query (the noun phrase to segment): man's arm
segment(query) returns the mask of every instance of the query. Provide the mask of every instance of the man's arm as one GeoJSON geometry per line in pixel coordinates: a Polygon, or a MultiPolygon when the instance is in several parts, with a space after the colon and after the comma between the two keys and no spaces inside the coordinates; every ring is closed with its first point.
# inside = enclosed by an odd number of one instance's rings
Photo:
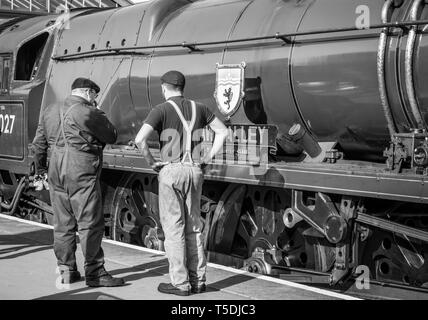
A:
{"type": "Polygon", "coordinates": [[[216,116],[211,122],[208,126],[214,131],[215,135],[213,145],[208,155],[204,157],[203,162],[203,164],[206,164],[210,162],[218,152],[222,149],[223,145],[228,133],[228,131],[226,127],[221,120],[219,120],[216,116]]]}
{"type": "Polygon", "coordinates": [[[34,152],[34,157],[36,170],[36,174],[41,175],[47,173],[47,157],[48,143],[44,128],[43,121],[43,117],[41,114],[35,136],[32,143],[32,147],[34,152]]]}
{"type": "Polygon", "coordinates": [[[104,112],[98,109],[85,107],[83,108],[77,108],[71,112],[73,115],[73,119],[78,126],[83,129],[87,130],[97,138],[101,142],[105,144],[112,144],[116,142],[117,136],[117,131],[115,127],[109,120],[104,112]]]}
{"type": "Polygon", "coordinates": [[[135,139],[135,142],[138,147],[141,151],[145,159],[152,168],[156,171],[160,171],[160,170],[164,165],[164,163],[160,162],[156,162],[152,155],[148,146],[147,141],[150,136],[154,130],[152,126],[146,123],[141,127],[135,139]]]}

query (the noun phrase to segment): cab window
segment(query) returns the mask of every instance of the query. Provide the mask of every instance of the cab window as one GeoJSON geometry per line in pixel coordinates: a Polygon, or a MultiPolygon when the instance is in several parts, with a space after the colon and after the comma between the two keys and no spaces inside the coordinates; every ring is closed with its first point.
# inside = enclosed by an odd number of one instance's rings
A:
{"type": "Polygon", "coordinates": [[[15,75],[14,79],[22,81],[31,81],[35,76],[37,72],[38,66],[47,40],[49,35],[48,33],[43,33],[36,37],[23,44],[19,50],[17,56],[15,70],[15,75]]]}
{"type": "Polygon", "coordinates": [[[8,56],[1,56],[0,54],[0,94],[5,94],[8,92],[9,88],[9,82],[10,68],[11,58],[8,56]]]}

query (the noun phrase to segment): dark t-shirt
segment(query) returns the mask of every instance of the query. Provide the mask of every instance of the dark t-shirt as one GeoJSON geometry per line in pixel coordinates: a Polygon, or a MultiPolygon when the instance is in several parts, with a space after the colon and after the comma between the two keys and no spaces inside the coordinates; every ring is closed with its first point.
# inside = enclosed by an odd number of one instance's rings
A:
{"type": "MultiPolygon", "coordinates": [[[[179,162],[183,157],[185,149],[186,139],[183,135],[184,129],[181,121],[173,106],[169,102],[165,102],[156,106],[148,115],[145,122],[153,127],[158,132],[161,151],[161,160],[168,162],[179,162]]],[[[195,149],[200,145],[203,134],[202,129],[204,128],[214,120],[215,116],[206,106],[200,103],[196,103],[196,118],[194,126],[192,130],[192,157],[194,162],[199,162],[200,158],[200,154],[199,149],[195,149]]],[[[180,109],[186,121],[190,123],[192,115],[192,110],[190,101],[182,97],[172,97],[170,100],[174,101],[180,109]]]]}

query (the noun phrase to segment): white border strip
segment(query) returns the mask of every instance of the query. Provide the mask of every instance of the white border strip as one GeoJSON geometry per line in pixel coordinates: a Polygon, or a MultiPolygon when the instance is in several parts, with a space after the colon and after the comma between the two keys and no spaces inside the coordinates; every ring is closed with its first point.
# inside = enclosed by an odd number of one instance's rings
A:
{"type": "Polygon", "coordinates": [[[9,215],[1,214],[0,212],[0,217],[3,218],[10,220],[16,221],[28,224],[37,226],[48,229],[53,229],[53,226],[33,221],[23,219],[15,217],[9,215]]]}
{"type": "Polygon", "coordinates": [[[287,280],[275,278],[263,275],[258,274],[250,273],[244,270],[234,268],[216,264],[212,263],[208,263],[209,266],[215,268],[223,270],[234,273],[243,274],[259,279],[284,285],[295,288],[313,292],[324,295],[346,300],[362,300],[362,299],[343,294],[338,293],[330,291],[323,289],[312,287],[298,283],[292,282],[287,280]]]}
{"type": "MultiPolygon", "coordinates": [[[[233,268],[213,263],[207,263],[210,267],[238,274],[244,274],[251,277],[288,286],[291,287],[304,290],[309,291],[327,296],[347,300],[363,300],[358,298],[347,295],[334,292],[297,283],[282,279],[275,278],[263,275],[256,274],[247,272],[248,271],[233,268]]],[[[117,241],[108,239],[102,239],[103,242],[144,252],[160,255],[165,255],[165,252],[159,251],[117,241]]],[[[53,229],[53,226],[48,225],[15,217],[3,214],[0,214],[0,217],[3,218],[28,224],[37,226],[48,229],[53,229]]]]}

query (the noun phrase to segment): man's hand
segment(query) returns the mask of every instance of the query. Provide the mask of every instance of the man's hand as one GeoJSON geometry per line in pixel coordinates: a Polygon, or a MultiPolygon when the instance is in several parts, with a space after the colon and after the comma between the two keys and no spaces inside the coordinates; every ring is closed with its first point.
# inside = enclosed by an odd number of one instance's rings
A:
{"type": "Polygon", "coordinates": [[[206,166],[207,168],[208,163],[204,161],[201,163],[200,162],[200,167],[202,171],[205,171],[206,166]]]}
{"type": "Polygon", "coordinates": [[[152,169],[157,172],[161,172],[160,171],[164,166],[168,164],[168,162],[163,162],[157,161],[159,162],[154,162],[151,166],[152,169]]]}
{"type": "Polygon", "coordinates": [[[137,144],[134,142],[136,141],[130,140],[127,145],[126,147],[125,145],[125,150],[137,150],[138,148],[137,144]]]}

